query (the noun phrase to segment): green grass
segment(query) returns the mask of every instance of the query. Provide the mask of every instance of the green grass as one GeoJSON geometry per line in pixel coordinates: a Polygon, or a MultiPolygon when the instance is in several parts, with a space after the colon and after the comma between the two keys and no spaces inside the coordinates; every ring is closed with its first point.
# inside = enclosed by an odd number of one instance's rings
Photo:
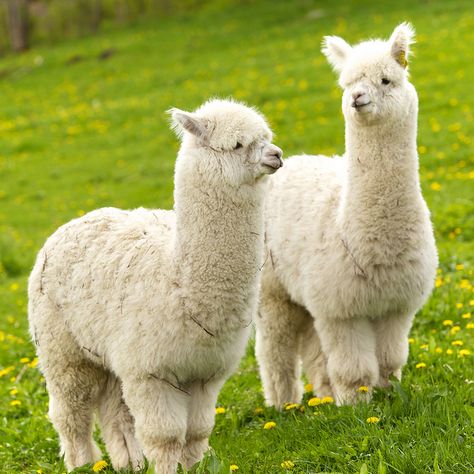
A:
{"type": "Polygon", "coordinates": [[[340,111],[340,89],[319,48],[323,34],[338,34],[353,42],[366,37],[388,36],[398,22],[412,20],[419,36],[410,70],[420,98],[419,140],[421,185],[432,213],[441,261],[436,290],[414,322],[410,356],[402,382],[391,391],[379,391],[369,405],[339,408],[329,405],[279,412],[264,407],[252,343],[238,373],[227,382],[218,402],[227,412],[217,416],[211,443],[213,450],[196,472],[228,472],[231,463],[237,464],[241,473],[283,473],[282,461],[293,461],[293,473],[474,473],[474,372],[473,355],[460,357],[459,349],[473,350],[474,316],[473,274],[474,264],[474,164],[473,135],[474,15],[470,1],[345,1],[337,2],[300,0],[293,2],[267,0],[235,6],[229,1],[210,5],[193,14],[147,22],[122,30],[111,30],[96,36],[1,59],[0,65],[0,471],[5,473],[64,472],[55,432],[46,417],[48,397],[40,373],[21,359],[36,356],[27,334],[26,309],[26,281],[36,253],[51,232],[71,218],[101,206],[171,208],[173,165],[178,146],[163,111],[173,106],[191,110],[211,96],[233,96],[258,106],[265,113],[277,134],[275,142],[289,155],[301,152],[330,154],[343,152],[343,120],[340,111]],[[106,61],[96,57],[110,47],[115,53],[106,61]],[[276,421],[275,429],[263,430],[265,421],[276,421]],[[365,422],[371,415],[381,419],[376,425],[365,422]],[[454,326],[443,326],[443,320],[451,320],[454,326]],[[462,347],[451,344],[462,340],[462,347]],[[422,361],[427,367],[415,368],[422,361]]]}

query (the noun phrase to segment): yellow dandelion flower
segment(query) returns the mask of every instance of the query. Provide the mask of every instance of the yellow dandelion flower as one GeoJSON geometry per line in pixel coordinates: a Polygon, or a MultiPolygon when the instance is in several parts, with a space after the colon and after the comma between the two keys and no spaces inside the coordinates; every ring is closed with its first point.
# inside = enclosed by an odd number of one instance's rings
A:
{"type": "Polygon", "coordinates": [[[471,317],[471,313],[469,312],[467,313],[462,314],[462,318],[465,319],[470,319],[471,317]]]}
{"type": "Polygon", "coordinates": [[[463,346],[464,342],[463,344],[463,341],[459,340],[456,340],[452,342],[452,345],[455,346],[463,346]]]}
{"type": "Polygon", "coordinates": [[[420,349],[425,350],[427,350],[429,346],[429,345],[425,343],[425,344],[420,345],[420,349]]]}
{"type": "Polygon", "coordinates": [[[430,188],[435,191],[440,191],[441,189],[441,184],[437,182],[433,182],[432,184],[431,182],[430,188]]]}
{"type": "Polygon", "coordinates": [[[408,342],[409,344],[413,344],[415,343],[415,339],[410,337],[409,339],[408,337],[408,342]]]}
{"type": "Polygon", "coordinates": [[[461,309],[463,306],[463,304],[459,302],[457,304],[456,302],[456,307],[457,309],[461,309]]]}
{"type": "Polygon", "coordinates": [[[34,368],[37,367],[39,360],[38,362],[38,358],[34,358],[28,365],[30,368],[34,368]]]}
{"type": "MultiPolygon", "coordinates": [[[[7,375],[15,369],[15,367],[13,366],[9,366],[3,369],[0,369],[0,377],[7,375]]],[[[15,379],[14,377],[13,380],[15,379]]]]}
{"type": "Polygon", "coordinates": [[[469,323],[466,325],[466,329],[474,329],[474,323],[469,323]]]}
{"type": "Polygon", "coordinates": [[[95,472],[99,472],[106,468],[108,465],[106,461],[105,460],[102,460],[98,461],[93,465],[92,470],[95,472]]]}
{"type": "Polygon", "coordinates": [[[437,277],[435,281],[435,287],[438,288],[442,286],[443,284],[443,279],[441,277],[437,277]]]}
{"type": "Polygon", "coordinates": [[[470,300],[469,303],[470,306],[474,306],[474,299],[472,300],[470,300]]]}
{"type": "Polygon", "coordinates": [[[370,424],[375,424],[379,422],[381,420],[377,417],[374,416],[367,418],[366,422],[370,424]]]}
{"type": "Polygon", "coordinates": [[[38,469],[37,471],[36,469],[36,473],[39,474],[43,474],[43,473],[42,469],[38,469]]]}
{"type": "Polygon", "coordinates": [[[313,391],[313,384],[309,383],[307,383],[304,387],[304,391],[307,393],[309,393],[313,391]]]}
{"type": "Polygon", "coordinates": [[[276,423],[273,421],[269,421],[264,424],[263,429],[267,430],[274,429],[276,427],[276,423]]]}
{"type": "Polygon", "coordinates": [[[234,464],[231,464],[229,468],[230,472],[234,472],[238,470],[239,469],[238,465],[234,464]]]}
{"type": "Polygon", "coordinates": [[[226,411],[227,410],[223,407],[216,407],[215,412],[217,414],[224,414],[226,411]]]}
{"type": "Polygon", "coordinates": [[[358,389],[357,388],[358,392],[364,393],[368,393],[369,390],[367,386],[361,385],[358,389]]]}
{"type": "Polygon", "coordinates": [[[18,389],[16,388],[12,388],[9,393],[10,393],[11,396],[14,396],[18,394],[18,389]]]}
{"type": "Polygon", "coordinates": [[[19,400],[12,400],[10,403],[11,406],[17,406],[21,405],[21,401],[19,400]]]}
{"type": "Polygon", "coordinates": [[[295,466],[293,462],[290,460],[286,460],[281,463],[281,467],[288,470],[293,468],[295,466]]]}
{"type": "Polygon", "coordinates": [[[16,292],[19,288],[19,284],[15,282],[16,283],[12,283],[9,288],[11,290],[9,291],[16,292]]]}
{"type": "Polygon", "coordinates": [[[321,403],[324,404],[329,404],[334,403],[334,399],[332,397],[328,396],[321,398],[321,403]]]}
{"type": "Polygon", "coordinates": [[[264,412],[263,408],[259,407],[257,407],[254,411],[254,413],[255,415],[259,415],[263,413],[264,412]]]}
{"type": "Polygon", "coordinates": [[[455,269],[459,271],[464,269],[464,265],[462,264],[457,264],[456,266],[455,264],[455,269]]]}
{"type": "Polygon", "coordinates": [[[422,362],[419,363],[415,365],[417,366],[414,366],[418,369],[422,368],[426,368],[426,363],[422,362]]]}
{"type": "Polygon", "coordinates": [[[436,347],[435,350],[436,353],[442,353],[443,351],[443,349],[438,347],[436,347]]]}
{"type": "Polygon", "coordinates": [[[451,320],[445,320],[442,322],[443,326],[451,326],[453,325],[453,321],[451,320]]]}
{"type": "Polygon", "coordinates": [[[312,397],[312,398],[308,400],[308,406],[316,406],[321,404],[322,403],[320,398],[316,397],[312,397]]]}
{"type": "Polygon", "coordinates": [[[451,355],[453,354],[453,350],[451,349],[447,349],[446,352],[446,354],[451,355]]]}
{"type": "Polygon", "coordinates": [[[21,364],[22,363],[26,363],[30,362],[30,359],[28,357],[24,357],[20,359],[21,364]]]}
{"type": "Polygon", "coordinates": [[[454,335],[461,330],[461,327],[457,325],[455,326],[453,326],[450,330],[450,334],[453,335],[454,335]]]}
{"type": "Polygon", "coordinates": [[[460,351],[459,349],[458,355],[461,357],[469,356],[471,354],[470,350],[466,349],[461,349],[460,351]]]}
{"type": "Polygon", "coordinates": [[[290,403],[285,405],[285,410],[291,410],[299,407],[299,404],[295,403],[290,403]]]}

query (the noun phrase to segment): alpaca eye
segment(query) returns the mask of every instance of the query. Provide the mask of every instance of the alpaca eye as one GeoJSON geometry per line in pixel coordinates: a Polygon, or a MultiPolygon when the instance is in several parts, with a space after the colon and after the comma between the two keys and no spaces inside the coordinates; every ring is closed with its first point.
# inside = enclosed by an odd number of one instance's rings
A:
{"type": "Polygon", "coordinates": [[[390,84],[390,80],[385,78],[382,78],[382,84],[386,85],[390,84]]]}
{"type": "Polygon", "coordinates": [[[234,148],[234,150],[238,149],[243,147],[243,145],[239,142],[237,142],[234,148]]]}

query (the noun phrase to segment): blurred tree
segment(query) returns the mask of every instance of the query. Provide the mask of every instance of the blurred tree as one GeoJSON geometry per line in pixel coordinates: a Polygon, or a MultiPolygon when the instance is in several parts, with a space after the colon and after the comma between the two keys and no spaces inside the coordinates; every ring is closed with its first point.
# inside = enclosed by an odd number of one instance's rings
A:
{"type": "Polygon", "coordinates": [[[27,0],[7,0],[7,17],[10,40],[13,51],[21,51],[28,48],[28,36],[29,30],[28,19],[27,0]]]}

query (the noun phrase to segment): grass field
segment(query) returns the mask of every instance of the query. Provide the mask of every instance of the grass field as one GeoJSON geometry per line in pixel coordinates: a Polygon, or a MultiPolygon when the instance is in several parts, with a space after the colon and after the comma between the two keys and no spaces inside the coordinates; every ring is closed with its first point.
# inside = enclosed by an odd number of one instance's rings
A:
{"type": "Polygon", "coordinates": [[[27,332],[26,311],[26,280],[36,253],[48,235],[65,221],[101,206],[172,208],[172,174],[178,142],[169,129],[165,110],[172,106],[191,110],[210,96],[232,96],[258,106],[273,125],[277,143],[288,156],[300,152],[333,154],[343,152],[343,120],[340,111],[341,91],[319,48],[323,34],[338,34],[353,42],[367,37],[388,36],[399,21],[412,21],[418,33],[411,73],[420,98],[419,141],[420,169],[423,191],[432,213],[440,255],[440,267],[434,294],[417,317],[411,335],[411,351],[401,384],[394,384],[393,391],[378,391],[369,405],[338,408],[330,404],[308,407],[309,392],[305,395],[304,412],[296,406],[281,413],[264,407],[252,343],[238,373],[227,382],[218,402],[226,411],[217,415],[211,442],[213,451],[195,472],[227,473],[233,463],[241,473],[275,473],[289,471],[303,473],[474,473],[474,149],[472,144],[474,103],[474,12],[470,1],[321,1],[299,0],[294,2],[265,0],[244,2],[240,7],[228,2],[213,3],[192,14],[145,22],[124,30],[109,30],[97,36],[0,59],[0,473],[61,473],[66,471],[58,455],[58,439],[46,416],[48,399],[27,332]],[[276,422],[274,429],[263,429],[268,421],[276,422]]]}

